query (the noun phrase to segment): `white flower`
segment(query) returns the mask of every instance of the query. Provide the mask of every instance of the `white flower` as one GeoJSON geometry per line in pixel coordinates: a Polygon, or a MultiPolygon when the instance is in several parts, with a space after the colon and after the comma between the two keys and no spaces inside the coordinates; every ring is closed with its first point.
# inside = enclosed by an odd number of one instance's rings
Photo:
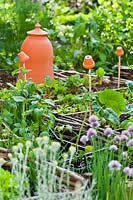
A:
{"type": "Polygon", "coordinates": [[[19,151],[19,147],[17,146],[13,146],[12,149],[13,152],[16,153],[19,151]]]}
{"type": "Polygon", "coordinates": [[[55,152],[60,148],[61,144],[58,142],[52,142],[51,146],[51,150],[55,152]]]}
{"type": "Polygon", "coordinates": [[[53,163],[53,164],[55,168],[58,164],[57,160],[54,160],[53,163]]]}
{"type": "Polygon", "coordinates": [[[41,137],[37,137],[36,140],[36,141],[38,144],[39,146],[42,142],[42,138],[41,137]]]}
{"type": "Polygon", "coordinates": [[[18,143],[17,145],[20,150],[23,148],[23,144],[22,143],[18,143]]]}
{"type": "Polygon", "coordinates": [[[48,144],[49,140],[49,137],[48,136],[44,136],[42,137],[44,144],[48,144]]]}
{"type": "Polygon", "coordinates": [[[66,161],[68,158],[68,154],[66,153],[63,154],[64,161],[66,161]]]}
{"type": "Polygon", "coordinates": [[[14,165],[18,164],[18,159],[16,158],[12,158],[12,164],[14,165]]]}
{"type": "Polygon", "coordinates": [[[43,148],[42,150],[39,146],[38,148],[33,149],[34,154],[38,157],[39,156],[43,155],[43,148]]]}
{"type": "Polygon", "coordinates": [[[4,165],[6,162],[3,158],[0,158],[0,167],[4,165]]]}
{"type": "Polygon", "coordinates": [[[18,153],[17,155],[20,160],[23,160],[24,158],[24,154],[22,153],[18,153]]]}
{"type": "Polygon", "coordinates": [[[69,150],[71,154],[72,157],[75,153],[76,151],[76,148],[74,146],[70,146],[69,150]]]}
{"type": "Polygon", "coordinates": [[[32,142],[30,141],[26,141],[26,147],[29,148],[32,146],[32,142]]]}

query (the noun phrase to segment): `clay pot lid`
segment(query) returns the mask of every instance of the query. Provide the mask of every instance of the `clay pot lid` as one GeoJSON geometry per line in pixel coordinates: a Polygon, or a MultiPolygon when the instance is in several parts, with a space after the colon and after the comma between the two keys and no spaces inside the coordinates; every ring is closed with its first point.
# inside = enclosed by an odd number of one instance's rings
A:
{"type": "Polygon", "coordinates": [[[35,29],[32,30],[27,32],[28,35],[35,35],[42,36],[46,36],[49,34],[46,32],[41,29],[40,30],[41,26],[38,22],[35,26],[35,29]]]}

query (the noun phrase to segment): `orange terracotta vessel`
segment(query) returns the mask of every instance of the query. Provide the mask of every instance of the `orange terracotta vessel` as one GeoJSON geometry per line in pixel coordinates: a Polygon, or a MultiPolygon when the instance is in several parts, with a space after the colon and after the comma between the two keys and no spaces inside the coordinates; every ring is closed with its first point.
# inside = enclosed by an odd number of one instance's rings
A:
{"type": "Polygon", "coordinates": [[[86,55],[84,59],[83,66],[85,69],[90,69],[94,68],[95,64],[95,63],[91,55],[86,55]]]}
{"type": "Polygon", "coordinates": [[[116,52],[117,57],[118,56],[122,56],[124,53],[123,49],[121,48],[123,47],[117,47],[116,52]]]}
{"type": "MultiPolygon", "coordinates": [[[[52,81],[54,79],[53,62],[53,49],[50,41],[49,41],[47,32],[46,32],[39,28],[42,26],[38,23],[35,25],[35,29],[27,32],[28,36],[27,37],[22,44],[20,51],[25,53],[29,58],[30,59],[26,59],[25,63],[21,62],[20,63],[20,67],[25,66],[28,71],[29,69],[29,71],[26,76],[26,77],[31,79],[34,82],[38,84],[43,83],[44,83],[44,78],[47,76],[49,76],[52,81]]],[[[17,79],[22,79],[22,76],[21,71],[17,79]]]]}

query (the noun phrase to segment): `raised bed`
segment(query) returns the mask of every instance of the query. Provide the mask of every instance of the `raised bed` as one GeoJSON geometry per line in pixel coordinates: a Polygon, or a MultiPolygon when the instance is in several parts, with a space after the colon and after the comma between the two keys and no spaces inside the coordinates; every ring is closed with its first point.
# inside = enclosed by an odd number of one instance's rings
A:
{"type": "MultiPolygon", "coordinates": [[[[93,75],[92,76],[92,90],[96,92],[96,91],[100,91],[106,88],[110,88],[113,89],[118,90],[117,87],[118,78],[116,77],[111,76],[113,75],[108,76],[104,76],[102,79],[102,84],[98,84],[99,80],[97,76],[93,75]]],[[[84,77],[85,73],[80,73],[76,71],[69,71],[61,70],[58,72],[54,72],[55,79],[60,79],[58,80],[66,81],[67,77],[75,75],[79,75],[82,79],[84,77]]],[[[121,78],[120,85],[121,88],[127,88],[126,81],[126,80],[121,78]]],[[[88,89],[89,91],[89,87],[88,85],[88,89]]]]}

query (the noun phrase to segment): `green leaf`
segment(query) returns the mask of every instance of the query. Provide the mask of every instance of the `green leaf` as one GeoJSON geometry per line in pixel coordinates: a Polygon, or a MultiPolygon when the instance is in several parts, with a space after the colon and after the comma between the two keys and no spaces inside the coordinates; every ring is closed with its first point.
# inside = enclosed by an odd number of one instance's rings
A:
{"type": "Polygon", "coordinates": [[[53,100],[51,99],[45,99],[45,103],[50,104],[48,105],[54,106],[55,105],[53,100]]]}
{"type": "Polygon", "coordinates": [[[66,125],[66,130],[68,130],[71,134],[72,132],[72,126],[68,125],[66,125]]]}
{"type": "Polygon", "coordinates": [[[125,109],[125,99],[124,99],[122,94],[119,92],[115,91],[111,89],[105,89],[104,91],[99,94],[99,102],[105,106],[105,108],[111,108],[119,115],[121,114],[119,113],[125,109]]]}
{"type": "Polygon", "coordinates": [[[104,111],[104,117],[108,119],[108,120],[114,124],[119,125],[119,119],[116,113],[117,112],[115,112],[110,108],[106,108],[104,111]]]}
{"type": "Polygon", "coordinates": [[[19,73],[20,71],[20,69],[16,69],[11,73],[12,75],[13,76],[19,73]]]}
{"type": "Polygon", "coordinates": [[[129,89],[132,94],[133,92],[133,81],[131,82],[127,82],[128,89],[129,89]]]}
{"type": "Polygon", "coordinates": [[[103,68],[99,67],[96,71],[96,75],[102,78],[105,74],[105,72],[103,68]]]}
{"type": "Polygon", "coordinates": [[[44,131],[40,133],[40,137],[47,136],[49,137],[49,133],[46,131],[44,131]]]}
{"type": "Polygon", "coordinates": [[[41,108],[35,108],[34,111],[34,117],[36,121],[39,121],[41,118],[43,113],[43,109],[41,108]]]}
{"type": "Polygon", "coordinates": [[[76,39],[84,35],[86,26],[86,23],[81,23],[75,27],[74,30],[74,38],[76,39]]]}
{"type": "Polygon", "coordinates": [[[45,83],[49,85],[51,82],[51,80],[49,76],[45,76],[44,79],[45,83]]]}
{"type": "Polygon", "coordinates": [[[25,141],[26,140],[31,140],[33,136],[31,133],[26,132],[25,131],[23,135],[25,141]]]}
{"type": "Polygon", "coordinates": [[[12,96],[13,100],[16,102],[22,102],[26,99],[22,96],[12,96]]]}
{"type": "Polygon", "coordinates": [[[99,53],[99,57],[101,61],[105,61],[106,59],[106,55],[103,53],[99,53]]]}

